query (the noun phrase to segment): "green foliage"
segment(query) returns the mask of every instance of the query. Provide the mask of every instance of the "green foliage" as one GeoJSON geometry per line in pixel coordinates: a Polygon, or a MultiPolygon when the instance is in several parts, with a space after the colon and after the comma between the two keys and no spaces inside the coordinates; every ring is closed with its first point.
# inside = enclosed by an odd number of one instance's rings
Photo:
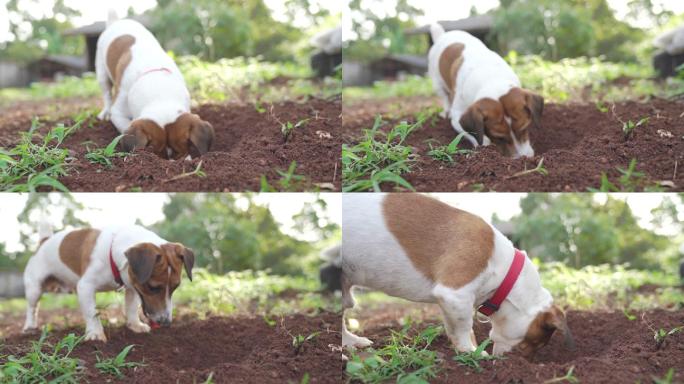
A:
{"type": "Polygon", "coordinates": [[[672,384],[673,382],[675,372],[674,368],[670,368],[667,372],[665,376],[662,378],[652,377],[653,379],[654,384],[672,384]]]}
{"type": "Polygon", "coordinates": [[[313,340],[321,333],[319,332],[315,332],[310,334],[307,336],[299,335],[293,336],[295,335],[291,335],[292,341],[292,345],[295,351],[295,354],[298,354],[301,349],[305,343],[313,340]]]}
{"type": "Polygon", "coordinates": [[[626,138],[630,137],[635,128],[639,127],[648,123],[650,117],[646,117],[641,119],[637,122],[636,123],[631,120],[627,120],[629,121],[623,123],[623,125],[622,130],[625,137],[626,138]]]}
{"type": "Polygon", "coordinates": [[[656,343],[656,349],[660,349],[668,337],[673,335],[683,330],[684,326],[680,326],[667,330],[660,328],[654,331],[654,339],[656,343]]]}
{"type": "Polygon", "coordinates": [[[415,75],[409,75],[399,81],[375,81],[371,87],[344,87],[343,91],[343,99],[345,102],[369,99],[377,100],[398,97],[425,96],[434,96],[434,92],[431,80],[426,77],[415,75]]]}
{"type": "Polygon", "coordinates": [[[111,159],[117,157],[123,157],[127,154],[123,152],[117,152],[116,147],[118,143],[123,137],[123,135],[119,135],[109,144],[104,148],[99,148],[92,150],[88,147],[88,152],[85,156],[86,159],[92,163],[104,165],[108,168],[112,167],[111,159]]]}
{"type": "Polygon", "coordinates": [[[645,180],[645,175],[643,172],[639,172],[635,170],[637,164],[636,159],[632,159],[627,169],[616,167],[620,175],[618,180],[619,186],[617,186],[610,181],[606,173],[602,173],[601,183],[598,189],[592,188],[588,188],[588,191],[593,192],[634,192],[640,189],[646,189],[645,180]]]}
{"type": "Polygon", "coordinates": [[[111,358],[101,359],[100,354],[96,355],[97,362],[95,366],[100,372],[106,375],[114,376],[119,379],[124,377],[122,371],[131,368],[140,366],[144,366],[144,364],[136,362],[126,362],[126,358],[130,352],[134,345],[128,345],[115,357],[111,358]]]}
{"type": "Polygon", "coordinates": [[[388,183],[408,189],[413,190],[412,186],[400,175],[410,171],[414,156],[412,148],[403,144],[409,134],[423,125],[427,117],[421,114],[415,123],[411,124],[405,121],[401,122],[385,134],[380,129],[383,122],[381,116],[376,117],[373,127],[369,130],[364,130],[365,135],[362,141],[353,146],[342,144],[342,163],[343,191],[347,192],[372,190],[379,191],[382,183],[388,183]]]}
{"type": "Polygon", "coordinates": [[[479,373],[483,370],[480,364],[481,361],[485,361],[494,360],[500,359],[500,357],[487,354],[485,350],[490,343],[491,345],[491,340],[488,338],[483,341],[476,349],[475,351],[458,353],[452,358],[459,364],[465,366],[474,370],[479,373]]]}
{"type": "Polygon", "coordinates": [[[543,384],[547,384],[560,383],[565,382],[573,384],[575,383],[579,383],[579,380],[575,377],[573,372],[575,367],[571,366],[563,377],[555,377],[552,379],[544,381],[543,384]]]}
{"type": "Polygon", "coordinates": [[[43,383],[48,377],[51,383],[62,383],[66,384],[79,383],[84,372],[79,360],[70,356],[76,346],[82,341],[84,337],[77,337],[73,334],[69,334],[54,345],[47,341],[48,330],[44,328],[38,341],[31,341],[31,349],[21,356],[10,355],[6,356],[0,355],[0,359],[5,360],[5,364],[0,366],[0,382],[7,383],[43,383]]]}
{"type": "Polygon", "coordinates": [[[346,366],[346,373],[350,380],[357,380],[364,383],[379,383],[394,379],[398,383],[428,383],[430,379],[435,378],[439,370],[438,365],[439,361],[436,352],[428,349],[435,338],[443,333],[443,328],[439,326],[429,326],[415,336],[411,336],[407,333],[411,326],[410,322],[404,326],[400,332],[392,331],[391,335],[383,347],[377,350],[370,348],[364,351],[363,356],[353,351],[351,357],[346,366]]]}
{"type": "Polygon", "coordinates": [[[262,192],[271,192],[284,191],[286,192],[299,191],[304,189],[304,183],[306,180],[306,176],[294,174],[297,166],[296,161],[292,161],[286,171],[284,171],[277,169],[276,172],[281,177],[277,182],[277,187],[271,186],[263,174],[260,181],[261,185],[260,190],[262,192]]]}
{"type": "Polygon", "coordinates": [[[61,176],[66,175],[68,163],[72,160],[67,149],[60,147],[66,137],[72,132],[80,127],[82,122],[80,121],[69,127],[59,124],[51,129],[37,144],[33,142],[34,137],[39,136],[36,132],[39,126],[38,120],[34,119],[28,132],[22,132],[19,144],[10,149],[0,148],[0,190],[8,192],[35,192],[40,186],[68,192],[67,188],[57,180],[61,176]]]}
{"type": "Polygon", "coordinates": [[[308,117],[307,119],[303,119],[293,124],[292,122],[288,121],[285,123],[281,123],[281,132],[284,137],[284,139],[286,142],[295,129],[302,127],[306,125],[310,119],[308,117]]]}
{"type": "Polygon", "coordinates": [[[457,154],[469,154],[472,150],[458,149],[460,142],[465,134],[466,133],[460,133],[457,137],[452,140],[448,145],[444,146],[433,147],[430,142],[429,144],[430,149],[427,154],[437,161],[442,161],[453,165],[453,156],[457,154]]]}
{"type": "Polygon", "coordinates": [[[577,268],[587,265],[593,265],[605,263],[628,263],[637,268],[661,267],[671,257],[672,245],[668,238],[642,228],[626,202],[607,196],[605,202],[599,202],[590,194],[529,194],[519,202],[523,212],[511,220],[516,229],[513,238],[521,248],[531,250],[533,257],[538,257],[544,261],[558,261],[568,263],[577,268]]]}

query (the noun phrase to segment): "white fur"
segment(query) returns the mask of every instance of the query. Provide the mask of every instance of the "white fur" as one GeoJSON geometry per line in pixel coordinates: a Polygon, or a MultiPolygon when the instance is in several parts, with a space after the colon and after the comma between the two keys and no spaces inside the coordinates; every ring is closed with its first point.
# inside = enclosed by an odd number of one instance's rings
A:
{"type": "MultiPolygon", "coordinates": [[[[127,318],[127,326],[135,332],[149,332],[150,328],[140,320],[138,313],[141,301],[128,276],[128,262],[124,252],[136,244],[148,242],[158,246],[168,242],[142,226],[131,225],[102,228],[92,252],[89,265],[81,277],[74,273],[59,257],[59,248],[63,239],[71,230],[65,230],[57,233],[48,238],[28,261],[24,274],[25,291],[27,302],[26,322],[23,328],[25,332],[37,328],[37,305],[42,293],[42,283],[49,276],[54,276],[68,288],[76,290],[80,306],[86,325],[86,340],[96,340],[107,341],[97,313],[95,302],[95,292],[110,291],[119,288],[112,273],[109,258],[109,252],[111,247],[113,260],[120,272],[125,291],[125,310],[127,318]]],[[[153,314],[151,319],[158,322],[162,320],[156,316],[168,316],[172,308],[167,299],[167,309],[164,314],[153,314]]]]}
{"type": "MultiPolygon", "coordinates": [[[[473,351],[476,347],[472,333],[472,325],[476,307],[492,296],[504,278],[511,264],[515,250],[510,240],[493,227],[495,242],[492,256],[485,270],[473,280],[457,290],[432,281],[417,271],[395,237],[386,226],[382,211],[382,204],[385,194],[344,194],[343,199],[343,240],[341,254],[341,262],[343,270],[343,280],[347,278],[349,290],[345,290],[343,282],[343,305],[346,311],[354,306],[352,290],[355,285],[381,291],[389,295],[419,302],[435,303],[440,306],[444,315],[447,333],[458,351],[473,351]]],[[[494,343],[494,354],[500,354],[508,351],[522,340],[530,324],[538,313],[549,308],[553,302],[549,292],[541,286],[540,278],[534,266],[527,257],[524,266],[514,287],[498,311],[491,316],[492,326],[490,336],[494,343]]],[[[343,346],[359,347],[370,345],[370,340],[352,334],[347,330],[343,315],[343,346]]],[[[453,236],[459,237],[459,228],[453,228],[453,236]]]]}
{"type": "MultiPolygon", "coordinates": [[[[457,31],[443,32],[443,28],[434,23],[431,28],[434,44],[430,49],[428,56],[428,73],[432,80],[435,91],[443,99],[444,117],[450,116],[453,128],[459,133],[465,133],[465,137],[476,147],[479,145],[474,137],[463,129],[460,123],[460,118],[473,103],[484,98],[498,100],[513,88],[521,86],[520,80],[509,65],[497,53],[490,50],[477,38],[464,31],[457,31]],[[439,68],[439,60],[444,50],[455,42],[465,45],[462,53],[464,60],[456,76],[456,87],[453,101],[450,105],[446,91],[447,85],[441,75],[439,68]]],[[[515,157],[535,155],[528,140],[523,143],[517,143],[515,157]]],[[[483,145],[490,145],[490,139],[483,140],[483,145]]]]}
{"type": "Polygon", "coordinates": [[[98,82],[103,92],[104,107],[99,116],[100,119],[110,119],[120,133],[125,133],[134,119],[150,119],[163,128],[168,124],[175,122],[181,114],[190,112],[190,96],[183,77],[175,62],[166,53],[152,34],[142,24],[133,20],[126,19],[111,22],[98,40],[95,63],[98,82]],[[121,81],[116,100],[112,101],[111,90],[109,86],[112,76],[106,63],[107,52],[110,45],[116,38],[123,35],[131,35],[135,37],[135,42],[131,47],[132,60],[124,72],[121,81]],[[149,71],[163,68],[169,71],[149,71]]]}

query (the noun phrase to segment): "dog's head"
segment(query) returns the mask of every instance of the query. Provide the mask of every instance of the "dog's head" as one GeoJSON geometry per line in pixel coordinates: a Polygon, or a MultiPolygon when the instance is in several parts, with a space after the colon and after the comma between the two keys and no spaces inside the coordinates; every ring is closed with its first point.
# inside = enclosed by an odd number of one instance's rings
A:
{"type": "Polygon", "coordinates": [[[153,121],[148,119],[138,119],[133,121],[121,140],[120,143],[124,151],[130,152],[137,148],[143,148],[152,152],[163,158],[167,158],[167,153],[166,149],[167,143],[167,139],[166,132],[157,124],[153,121]]]}
{"type": "Polygon", "coordinates": [[[459,122],[464,130],[472,135],[481,146],[486,135],[503,155],[516,158],[523,156],[534,156],[534,152],[529,139],[529,130],[532,125],[539,126],[544,104],[544,98],[529,91],[518,88],[513,88],[498,100],[487,98],[481,99],[471,105],[461,117],[459,122]]]}
{"type": "Polygon", "coordinates": [[[140,296],[144,313],[151,320],[163,326],[169,326],[172,319],[173,304],[170,297],[181,282],[181,269],[185,269],[189,279],[192,280],[192,270],[194,263],[194,254],[192,250],[179,243],[166,243],[158,246],[151,243],[139,243],[124,251],[129,263],[128,276],[133,286],[140,296]]]}
{"type": "Polygon", "coordinates": [[[166,126],[166,138],[167,144],[170,150],[170,157],[176,159],[181,159],[189,155],[193,157],[198,157],[208,152],[212,145],[214,138],[214,130],[211,124],[201,119],[198,115],[189,113],[184,113],[179,116],[175,122],[166,126]]]}
{"type": "Polygon", "coordinates": [[[515,318],[509,315],[506,319],[493,322],[492,332],[490,335],[494,341],[494,354],[499,355],[514,349],[518,350],[521,354],[527,358],[532,358],[539,349],[545,346],[556,331],[560,332],[564,337],[565,346],[569,349],[574,349],[575,346],[573,338],[567,324],[565,315],[563,311],[555,305],[551,305],[549,308],[533,315],[528,315],[519,313],[515,318]]]}

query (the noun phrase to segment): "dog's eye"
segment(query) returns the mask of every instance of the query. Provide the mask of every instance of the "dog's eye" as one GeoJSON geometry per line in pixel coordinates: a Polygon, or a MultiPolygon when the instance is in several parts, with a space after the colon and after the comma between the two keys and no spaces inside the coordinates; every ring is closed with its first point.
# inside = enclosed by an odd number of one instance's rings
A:
{"type": "Polygon", "coordinates": [[[161,292],[161,291],[163,288],[163,286],[155,286],[148,284],[148,289],[154,293],[156,293],[161,292]]]}

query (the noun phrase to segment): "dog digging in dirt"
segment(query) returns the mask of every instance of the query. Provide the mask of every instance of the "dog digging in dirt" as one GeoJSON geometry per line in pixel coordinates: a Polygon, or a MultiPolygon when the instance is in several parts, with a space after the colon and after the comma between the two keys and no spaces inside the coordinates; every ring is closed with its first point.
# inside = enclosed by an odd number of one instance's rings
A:
{"type": "Polygon", "coordinates": [[[26,321],[22,331],[29,332],[37,328],[37,306],[43,292],[55,289],[64,292],[76,290],[81,311],[86,324],[85,340],[98,340],[106,342],[106,337],[97,313],[95,297],[96,292],[112,290],[122,288],[125,292],[125,311],[128,328],[137,333],[149,332],[151,328],[171,326],[173,306],[171,296],[181,281],[181,269],[185,270],[191,281],[194,262],[194,252],[180,243],[169,242],[141,226],[133,225],[98,229],[88,228],[61,231],[53,234],[48,224],[41,224],[39,230],[40,245],[34,256],[28,261],[24,274],[25,295],[27,302],[26,321]],[[141,321],[139,311],[141,304],[150,326],[141,321]]]}
{"type": "Polygon", "coordinates": [[[124,134],[120,144],[127,153],[137,148],[145,148],[164,158],[178,159],[201,156],[210,150],[214,137],[214,130],[211,124],[203,120],[198,115],[190,113],[190,96],[182,74],[171,57],[169,57],[152,34],[139,22],[127,19],[119,20],[114,12],[110,11],[107,27],[98,40],[95,62],[97,78],[103,93],[104,106],[98,118],[102,120],[111,120],[120,133],[124,134]]]}
{"type": "Polygon", "coordinates": [[[340,257],[342,272],[343,318],[342,345],[349,348],[367,347],[372,344],[371,340],[353,334],[347,329],[345,319],[346,311],[354,307],[353,288],[357,286],[381,291],[389,295],[413,301],[438,304],[442,311],[447,335],[457,350],[462,352],[475,351],[477,344],[472,327],[476,310],[491,321],[490,337],[493,342],[493,352],[496,356],[515,349],[529,359],[549,341],[556,330],[563,334],[567,348],[574,348],[574,342],[563,312],[553,302],[552,296],[541,284],[537,270],[525,253],[516,249],[506,237],[479,217],[420,194],[345,194],[343,198],[343,239],[340,257]]]}
{"type": "Polygon", "coordinates": [[[434,44],[428,53],[428,72],[436,92],[442,99],[444,109],[441,116],[450,119],[454,129],[468,139],[474,147],[493,144],[503,155],[516,158],[523,156],[533,157],[534,153],[529,137],[529,130],[531,126],[539,127],[544,104],[543,97],[521,88],[520,80],[509,65],[496,53],[488,49],[480,40],[464,31],[454,31],[446,32],[440,24],[436,23],[431,26],[431,33],[434,44]]]}

